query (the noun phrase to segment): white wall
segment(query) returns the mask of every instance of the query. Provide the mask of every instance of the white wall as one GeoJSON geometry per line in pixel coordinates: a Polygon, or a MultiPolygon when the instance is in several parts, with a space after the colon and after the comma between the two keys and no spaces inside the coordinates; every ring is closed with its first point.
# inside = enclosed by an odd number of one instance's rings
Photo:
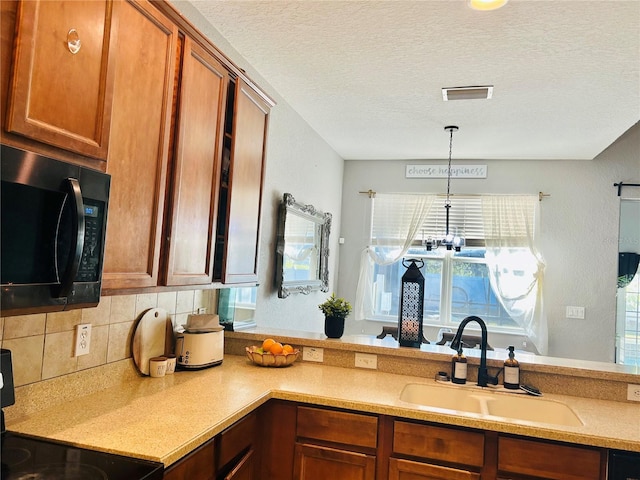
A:
{"type": "Polygon", "coordinates": [[[323,332],[324,318],[317,306],[329,295],[318,291],[308,295],[292,295],[285,299],[278,298],[274,283],[275,273],[275,248],[278,213],[278,207],[284,193],[291,193],[299,202],[314,205],[317,209],[333,214],[332,233],[330,237],[329,282],[330,289],[335,289],[338,266],[338,231],[341,221],[341,189],[343,170],[343,160],[286,102],[235,50],[188,2],[176,1],[171,3],[237,65],[244,69],[249,77],[277,102],[270,114],[266,156],[266,172],[263,194],[263,208],[259,268],[260,274],[255,319],[259,327],[290,328],[304,331],[323,332]]]}
{"type": "MultiPolygon", "coordinates": [[[[549,355],[600,361],[614,361],[614,352],[619,202],[614,182],[640,183],[640,123],[636,125],[593,161],[492,161],[474,162],[455,159],[455,137],[454,142],[454,163],[488,164],[488,177],[484,179],[453,179],[451,186],[452,193],[537,193],[541,191],[552,195],[542,201],[541,214],[543,242],[541,247],[546,263],[544,299],[549,322],[549,355]],[[565,306],[583,306],[586,310],[585,320],[565,319],[565,306]]],[[[340,295],[355,300],[360,252],[368,240],[368,197],[357,192],[371,190],[382,192],[446,192],[446,179],[408,179],[404,177],[405,165],[420,161],[345,161],[341,234],[346,242],[340,248],[340,295]]],[[[346,333],[379,333],[382,325],[372,322],[355,322],[351,316],[346,326],[346,333]]],[[[629,187],[623,191],[626,196],[640,197],[640,192],[629,187]]],[[[447,163],[443,161],[422,163],[447,163]]]]}

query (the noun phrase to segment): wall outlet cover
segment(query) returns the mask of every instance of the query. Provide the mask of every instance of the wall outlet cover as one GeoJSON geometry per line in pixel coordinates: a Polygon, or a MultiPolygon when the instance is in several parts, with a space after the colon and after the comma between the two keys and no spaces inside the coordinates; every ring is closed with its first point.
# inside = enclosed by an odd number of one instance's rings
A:
{"type": "Polygon", "coordinates": [[[377,355],[373,354],[360,353],[356,352],[355,355],[355,367],[371,369],[377,369],[377,355]]]}
{"type": "Polygon", "coordinates": [[[627,400],[636,401],[640,402],[640,385],[636,384],[628,384],[628,387],[627,400]]]}
{"type": "Polygon", "coordinates": [[[91,324],[80,324],[76,326],[75,344],[74,355],[75,357],[88,354],[90,352],[91,334],[91,324]]]}
{"type": "Polygon", "coordinates": [[[304,361],[319,362],[323,362],[323,350],[322,348],[303,346],[303,354],[302,358],[304,361]]]}

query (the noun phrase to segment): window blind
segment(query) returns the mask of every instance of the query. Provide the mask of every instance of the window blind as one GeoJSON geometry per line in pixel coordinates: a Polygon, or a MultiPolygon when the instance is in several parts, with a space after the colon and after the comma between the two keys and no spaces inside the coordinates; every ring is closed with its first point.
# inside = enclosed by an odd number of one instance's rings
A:
{"type": "MultiPolygon", "coordinates": [[[[418,198],[423,195],[415,194],[378,194],[375,199],[372,221],[372,237],[374,244],[383,245],[392,239],[400,239],[404,230],[400,227],[407,224],[415,213],[418,198]]],[[[467,245],[484,246],[485,234],[483,212],[483,195],[458,195],[450,196],[451,207],[449,211],[449,227],[450,233],[457,233],[465,237],[467,245]]],[[[437,239],[443,238],[446,232],[446,195],[433,195],[433,203],[426,219],[423,223],[415,240],[418,243],[430,237],[437,239]]],[[[526,222],[518,222],[514,220],[509,222],[511,236],[527,238],[526,222]]],[[[526,213],[532,219],[535,214],[535,210],[526,213]]],[[[507,199],[511,196],[506,195],[502,198],[507,199]]]]}

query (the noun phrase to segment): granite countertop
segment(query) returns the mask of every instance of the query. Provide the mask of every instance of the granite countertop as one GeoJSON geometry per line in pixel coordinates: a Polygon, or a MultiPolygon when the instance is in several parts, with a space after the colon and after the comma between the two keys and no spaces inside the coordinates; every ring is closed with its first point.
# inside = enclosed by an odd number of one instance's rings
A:
{"type": "Polygon", "coordinates": [[[640,406],[635,404],[546,394],[544,399],[556,399],[569,404],[586,425],[579,427],[569,427],[547,424],[535,424],[443,409],[421,407],[398,400],[401,390],[408,382],[435,383],[433,379],[361,369],[336,367],[299,361],[286,368],[266,368],[251,364],[245,356],[225,355],[223,365],[200,371],[181,371],[161,378],[137,377],[103,390],[16,420],[7,426],[9,430],[87,448],[162,462],[167,467],[271,398],[349,409],[535,437],[640,452],[640,406]]]}

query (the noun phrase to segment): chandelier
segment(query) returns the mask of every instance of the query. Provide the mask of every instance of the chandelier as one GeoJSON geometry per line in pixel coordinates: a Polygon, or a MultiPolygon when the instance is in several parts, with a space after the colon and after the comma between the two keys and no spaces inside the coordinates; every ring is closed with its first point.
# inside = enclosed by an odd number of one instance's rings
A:
{"type": "Polygon", "coordinates": [[[465,244],[465,240],[463,236],[458,234],[457,228],[453,232],[450,227],[450,211],[451,207],[450,192],[450,188],[452,172],[451,166],[452,158],[452,150],[453,132],[459,130],[458,126],[451,125],[444,127],[445,131],[449,131],[450,138],[449,141],[449,152],[447,174],[447,190],[444,208],[445,208],[445,236],[441,239],[428,238],[426,242],[426,249],[430,251],[440,245],[445,247],[448,250],[454,250],[458,253],[465,244]]]}

